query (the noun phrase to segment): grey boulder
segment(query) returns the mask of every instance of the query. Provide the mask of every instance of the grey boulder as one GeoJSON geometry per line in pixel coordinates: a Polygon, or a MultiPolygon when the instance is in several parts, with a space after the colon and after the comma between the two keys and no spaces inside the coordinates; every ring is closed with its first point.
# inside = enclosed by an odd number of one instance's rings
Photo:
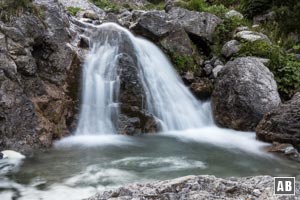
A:
{"type": "Polygon", "coordinates": [[[256,58],[248,57],[241,57],[243,58],[238,58],[233,61],[228,62],[222,70],[218,73],[218,77],[216,80],[215,88],[212,95],[212,107],[215,120],[220,126],[245,131],[253,131],[259,122],[263,117],[264,114],[279,106],[281,101],[277,90],[277,86],[272,73],[260,62],[256,58]]]}

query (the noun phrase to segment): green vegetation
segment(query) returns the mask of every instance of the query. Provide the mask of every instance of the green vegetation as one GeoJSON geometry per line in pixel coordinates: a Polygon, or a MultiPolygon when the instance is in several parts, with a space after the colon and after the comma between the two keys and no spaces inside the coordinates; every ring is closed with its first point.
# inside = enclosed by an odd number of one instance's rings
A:
{"type": "MultiPolygon", "coordinates": [[[[294,54],[288,53],[279,46],[270,44],[264,41],[256,41],[254,42],[246,42],[242,44],[242,47],[239,53],[238,52],[239,56],[255,56],[270,59],[269,68],[274,74],[276,82],[277,82],[279,91],[281,95],[285,100],[291,98],[294,93],[299,89],[300,85],[300,62],[296,59],[294,54]]],[[[293,47],[296,49],[300,48],[300,46],[293,47]]]]}
{"type": "Polygon", "coordinates": [[[172,60],[175,66],[179,73],[183,72],[187,70],[189,70],[194,71],[196,67],[195,63],[192,57],[187,55],[179,55],[175,53],[173,53],[172,55],[171,53],[172,60]]]}
{"type": "Polygon", "coordinates": [[[114,12],[118,12],[121,8],[122,7],[108,0],[89,0],[98,7],[104,10],[114,12]]]}
{"type": "Polygon", "coordinates": [[[163,10],[165,5],[164,1],[162,0],[153,0],[148,2],[151,2],[143,7],[139,7],[132,5],[128,3],[123,3],[117,4],[109,0],[89,0],[93,3],[100,8],[104,10],[114,12],[118,12],[123,8],[125,8],[129,10],[139,9],[146,10],[163,10]]]}
{"type": "Polygon", "coordinates": [[[72,15],[75,16],[76,16],[76,15],[80,10],[81,12],[81,8],[77,7],[67,7],[68,12],[72,15]]]}
{"type": "Polygon", "coordinates": [[[40,11],[38,8],[33,5],[32,0],[0,0],[0,16],[1,20],[6,21],[12,20],[10,19],[15,16],[19,16],[26,11],[39,13],[40,11]]]}
{"type": "Polygon", "coordinates": [[[274,25],[278,25],[280,29],[278,30],[282,33],[286,33],[285,34],[296,31],[299,31],[300,23],[300,11],[299,13],[300,5],[300,1],[296,0],[284,0],[286,1],[278,0],[242,0],[242,7],[241,9],[245,16],[251,19],[255,16],[263,14],[267,11],[273,11],[275,14],[275,21],[273,21],[274,25]]]}
{"type": "Polygon", "coordinates": [[[274,74],[281,96],[285,99],[291,98],[294,93],[300,89],[300,61],[295,54],[300,54],[300,41],[294,38],[300,37],[299,33],[300,21],[300,1],[296,0],[285,0],[287,1],[276,0],[212,0],[207,3],[207,1],[201,0],[191,0],[182,2],[179,6],[192,10],[214,13],[224,21],[218,26],[214,36],[212,50],[213,54],[219,54],[224,42],[228,41],[233,38],[234,31],[237,27],[244,26],[251,27],[251,21],[254,16],[264,14],[268,11],[273,11],[275,14],[275,19],[262,24],[258,28],[254,28],[255,31],[261,32],[269,36],[272,44],[263,41],[249,42],[243,43],[241,51],[235,56],[256,56],[270,59],[269,68],[274,74]],[[225,13],[231,9],[235,9],[243,13],[246,17],[246,19],[241,19],[237,17],[225,18],[225,13]]]}

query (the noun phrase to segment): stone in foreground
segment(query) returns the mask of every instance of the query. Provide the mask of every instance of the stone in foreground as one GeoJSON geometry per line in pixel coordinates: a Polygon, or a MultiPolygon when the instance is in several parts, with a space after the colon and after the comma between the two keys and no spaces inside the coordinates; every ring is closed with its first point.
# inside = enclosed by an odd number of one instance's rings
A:
{"type": "Polygon", "coordinates": [[[300,200],[300,185],[296,182],[296,193],[295,197],[274,195],[273,188],[274,183],[273,177],[267,176],[261,176],[241,178],[229,178],[225,179],[217,178],[214,176],[204,175],[202,176],[188,176],[166,181],[159,181],[147,184],[136,184],[122,187],[112,191],[107,191],[89,198],[88,200],[99,200],[105,199],[110,200],[114,199],[123,200],[136,199],[134,200],[151,199],[164,199],[175,200],[179,199],[202,200],[219,200],[224,199],[228,200],[239,199],[246,199],[250,200],[259,199],[286,200],[291,199],[300,200]]]}

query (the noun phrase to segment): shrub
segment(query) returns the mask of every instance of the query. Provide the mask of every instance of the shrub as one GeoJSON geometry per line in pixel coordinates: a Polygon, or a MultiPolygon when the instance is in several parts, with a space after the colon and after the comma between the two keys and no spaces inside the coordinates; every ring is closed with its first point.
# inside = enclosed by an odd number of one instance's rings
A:
{"type": "Polygon", "coordinates": [[[175,53],[171,53],[171,55],[170,55],[172,59],[173,63],[175,66],[178,72],[181,73],[189,70],[194,71],[196,67],[193,58],[190,56],[184,55],[180,55],[175,53]]]}
{"type": "Polygon", "coordinates": [[[1,20],[8,21],[14,16],[19,16],[25,11],[34,11],[36,10],[33,4],[32,5],[32,0],[0,0],[0,16],[1,20]]]}
{"type": "Polygon", "coordinates": [[[216,15],[222,18],[226,15],[224,14],[230,10],[227,8],[222,4],[217,4],[211,5],[207,3],[203,0],[189,0],[191,1],[183,2],[179,5],[182,7],[188,8],[186,9],[202,12],[208,12],[216,15]]]}
{"type": "Polygon", "coordinates": [[[263,41],[256,41],[254,42],[246,42],[242,44],[242,47],[239,53],[238,52],[239,56],[254,56],[266,58],[270,59],[269,68],[273,73],[275,77],[276,83],[277,81],[279,91],[283,99],[288,99],[292,97],[300,87],[300,61],[297,61],[294,54],[286,53],[281,47],[277,45],[273,45],[263,41]]]}
{"type": "Polygon", "coordinates": [[[271,8],[272,4],[272,0],[242,0],[242,10],[246,17],[251,18],[252,18],[257,15],[260,14],[264,13],[267,10],[271,8]]]}

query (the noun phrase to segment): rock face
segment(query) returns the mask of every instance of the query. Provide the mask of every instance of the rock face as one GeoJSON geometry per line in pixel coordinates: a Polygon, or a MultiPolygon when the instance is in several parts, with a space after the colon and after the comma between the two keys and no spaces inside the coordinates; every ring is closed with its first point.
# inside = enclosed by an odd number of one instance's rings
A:
{"type": "Polygon", "coordinates": [[[204,41],[210,41],[211,43],[213,33],[216,29],[217,25],[221,23],[221,20],[219,18],[212,14],[204,12],[196,12],[177,7],[173,7],[169,12],[170,19],[171,19],[179,23],[185,30],[188,34],[193,34],[191,35],[195,36],[204,41]]]}
{"type": "Polygon", "coordinates": [[[0,122],[0,149],[12,149],[23,152],[28,153],[31,149],[43,147],[48,147],[52,144],[52,139],[59,138],[69,133],[72,128],[76,113],[78,97],[78,91],[80,79],[80,56],[75,44],[71,44],[75,39],[75,34],[69,28],[70,24],[67,16],[56,2],[51,1],[36,1],[38,6],[43,10],[44,16],[40,17],[34,14],[24,13],[20,18],[15,18],[9,23],[0,22],[0,39],[2,43],[0,53],[0,109],[1,113],[0,122]]]}
{"type": "MultiPolygon", "coordinates": [[[[209,46],[211,42],[212,36],[217,26],[221,21],[219,18],[212,14],[208,13],[202,13],[190,11],[182,8],[175,7],[170,9],[168,13],[161,11],[151,11],[144,13],[135,20],[131,19],[133,21],[130,29],[139,35],[141,35],[153,41],[157,44],[168,54],[175,65],[184,65],[177,68],[180,73],[180,68],[187,68],[191,69],[201,65],[203,63],[203,59],[200,55],[201,53],[207,55],[211,52],[209,46]]],[[[197,73],[201,73],[200,67],[197,73]]]]}
{"type": "Polygon", "coordinates": [[[255,58],[247,57],[239,58],[227,63],[223,69],[219,73],[212,96],[212,105],[214,117],[217,123],[221,126],[245,131],[253,131],[265,113],[266,113],[277,107],[281,101],[277,90],[277,86],[272,74],[267,67],[266,67],[255,58]]]}
{"type": "Polygon", "coordinates": [[[277,108],[266,114],[259,124],[256,130],[257,137],[262,140],[270,142],[290,143],[297,147],[300,147],[300,93],[296,93],[293,98],[289,101],[281,105],[277,108]]]}
{"type": "MultiPolygon", "coordinates": [[[[224,199],[228,200],[241,199],[259,199],[286,200],[290,199],[290,196],[286,196],[274,195],[274,181],[273,177],[267,176],[262,176],[242,178],[233,178],[223,179],[212,176],[188,176],[170,180],[160,181],[143,185],[144,184],[137,184],[119,188],[112,191],[107,191],[90,198],[88,200],[98,200],[106,199],[108,200],[117,199],[121,200],[134,199],[140,200],[145,199],[170,199],[175,200],[180,199],[203,200],[217,200],[224,199]]],[[[300,187],[299,183],[296,183],[295,200],[299,200],[300,191],[300,187]]]]}

